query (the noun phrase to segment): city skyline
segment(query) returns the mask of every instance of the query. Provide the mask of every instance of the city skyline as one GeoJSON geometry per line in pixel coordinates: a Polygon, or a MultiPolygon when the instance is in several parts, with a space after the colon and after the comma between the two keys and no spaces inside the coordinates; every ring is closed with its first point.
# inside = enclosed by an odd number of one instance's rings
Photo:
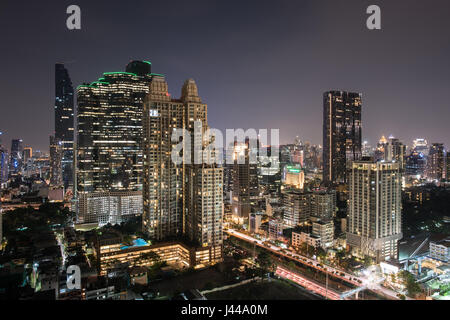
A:
{"type": "Polygon", "coordinates": [[[383,30],[371,32],[365,28],[365,2],[354,2],[344,7],[328,1],[293,3],[281,2],[276,8],[263,1],[257,15],[251,12],[251,4],[197,2],[192,8],[180,2],[154,5],[138,3],[131,10],[119,4],[109,5],[109,10],[103,10],[102,2],[93,4],[79,0],[83,16],[82,30],[70,33],[65,26],[65,5],[29,4],[28,10],[16,10],[14,2],[6,2],[0,11],[1,21],[12,26],[13,32],[0,32],[11,45],[4,59],[21,59],[21,63],[5,65],[0,82],[6,93],[0,119],[0,130],[4,132],[3,144],[8,147],[12,139],[19,138],[35,149],[48,151],[48,136],[53,134],[53,68],[55,62],[64,62],[75,86],[94,80],[105,71],[123,70],[126,61],[143,59],[158,62],[156,72],[163,71],[174,88],[180,87],[185,79],[192,78],[198,83],[205,101],[211,106],[209,125],[216,128],[280,128],[281,144],[290,143],[296,136],[315,144],[321,144],[322,94],[330,89],[363,93],[362,138],[374,146],[381,135],[393,135],[409,146],[416,137],[424,137],[431,143],[450,145],[446,120],[450,115],[445,98],[446,88],[450,79],[448,75],[448,19],[439,19],[449,4],[443,1],[429,9],[425,4],[400,2],[393,4],[382,1],[383,30]],[[174,42],[191,44],[182,54],[169,51],[174,42]],[[163,33],[150,29],[151,23],[165,20],[163,33]],[[47,47],[52,50],[24,50],[24,41],[37,48],[47,47]],[[26,74],[33,87],[22,86],[20,74],[26,74]],[[128,35],[120,47],[110,37],[128,35]],[[51,34],[61,37],[62,43],[57,46],[51,34]],[[186,22],[190,22],[185,33],[179,32],[186,22]],[[122,25],[113,22],[121,17],[125,20],[122,25]],[[203,23],[211,24],[211,30],[204,30],[203,23]],[[20,121],[13,121],[18,114],[24,115],[20,121]],[[149,28],[143,41],[137,40],[149,28]],[[30,19],[35,11],[39,19],[30,19]],[[401,121],[407,112],[409,121],[401,121]],[[431,103],[435,113],[428,113],[431,103]],[[85,46],[93,49],[86,52],[85,46]]]}

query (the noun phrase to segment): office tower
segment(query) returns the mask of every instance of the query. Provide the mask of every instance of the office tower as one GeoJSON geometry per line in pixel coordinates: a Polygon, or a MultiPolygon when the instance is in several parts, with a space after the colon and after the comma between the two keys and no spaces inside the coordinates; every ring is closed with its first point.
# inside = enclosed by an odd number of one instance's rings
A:
{"type": "Polygon", "coordinates": [[[149,88],[149,93],[144,104],[144,115],[143,119],[144,133],[144,158],[143,217],[143,231],[151,237],[159,240],[184,236],[197,246],[208,248],[210,262],[219,261],[222,257],[223,232],[222,228],[223,218],[223,169],[214,164],[207,164],[202,161],[195,163],[195,145],[199,144],[202,148],[211,141],[204,140],[204,134],[207,128],[207,105],[203,103],[198,94],[198,88],[193,79],[185,81],[180,99],[172,99],[168,93],[168,86],[163,76],[154,77],[149,88]],[[183,155],[191,154],[191,162],[176,163],[172,160],[171,151],[180,141],[172,141],[172,135],[175,129],[184,129],[190,133],[190,137],[183,137],[183,155]]]}
{"type": "Polygon", "coordinates": [[[362,256],[367,255],[376,259],[377,263],[392,258],[397,258],[398,254],[398,240],[402,239],[401,218],[401,168],[399,163],[385,162],[382,161],[376,162],[372,159],[363,160],[353,162],[349,174],[349,195],[347,235],[347,244],[351,246],[354,251],[362,256]]]}
{"type": "Polygon", "coordinates": [[[13,139],[11,144],[10,163],[10,173],[13,174],[17,174],[21,172],[23,164],[23,146],[22,142],[24,142],[20,139],[13,139]]]}
{"type": "Polygon", "coordinates": [[[392,137],[391,136],[385,146],[384,153],[384,160],[387,161],[395,161],[401,164],[401,169],[405,168],[406,146],[398,139],[392,137]]]}
{"type": "Polygon", "coordinates": [[[63,145],[61,141],[57,139],[53,136],[50,136],[50,187],[59,187],[63,186],[63,176],[62,165],[63,149],[63,145]]]}
{"type": "Polygon", "coordinates": [[[386,149],[388,142],[388,141],[384,135],[380,138],[380,139],[374,152],[374,159],[375,161],[379,161],[385,159],[386,153],[386,149]]]}
{"type": "Polygon", "coordinates": [[[418,153],[423,153],[425,157],[428,156],[429,149],[427,140],[422,138],[418,138],[414,140],[413,141],[413,145],[412,150],[417,152],[418,153]]]}
{"type": "Polygon", "coordinates": [[[58,63],[55,66],[55,135],[55,139],[61,142],[63,152],[61,161],[63,185],[66,189],[73,186],[74,173],[73,169],[74,155],[73,142],[74,144],[74,91],[68,71],[64,66],[64,64],[58,63]]]}
{"type": "Polygon", "coordinates": [[[433,143],[429,150],[427,161],[427,178],[433,180],[439,181],[444,178],[445,162],[444,152],[444,147],[442,143],[433,143]]]}
{"type": "MultiPolygon", "coordinates": [[[[99,193],[102,197],[105,192],[123,192],[125,196],[131,191],[142,191],[142,125],[143,101],[149,91],[149,86],[152,79],[155,75],[151,73],[151,66],[149,62],[131,61],[126,70],[134,70],[136,73],[126,72],[107,72],[97,81],[79,86],[77,90],[78,98],[76,160],[77,167],[76,178],[76,190],[80,201],[87,201],[82,197],[93,197],[92,193],[99,193]]],[[[78,213],[78,221],[88,221],[78,213]]]]}
{"type": "Polygon", "coordinates": [[[300,225],[304,225],[308,223],[311,215],[311,194],[297,189],[289,189],[287,190],[283,190],[282,195],[283,217],[284,222],[287,226],[294,227],[300,225]]]}
{"type": "Polygon", "coordinates": [[[305,176],[304,172],[301,167],[300,165],[286,165],[283,170],[283,184],[287,186],[293,187],[298,189],[302,189],[304,188],[305,176]]]}
{"type": "Polygon", "coordinates": [[[311,194],[311,219],[318,220],[323,222],[327,222],[332,221],[334,216],[336,212],[336,192],[333,190],[314,190],[311,194]]]}
{"type": "Polygon", "coordinates": [[[327,184],[339,184],[346,183],[347,164],[355,160],[359,160],[361,156],[361,117],[362,95],[358,93],[345,92],[341,91],[324,92],[323,136],[323,181],[327,184]]]}

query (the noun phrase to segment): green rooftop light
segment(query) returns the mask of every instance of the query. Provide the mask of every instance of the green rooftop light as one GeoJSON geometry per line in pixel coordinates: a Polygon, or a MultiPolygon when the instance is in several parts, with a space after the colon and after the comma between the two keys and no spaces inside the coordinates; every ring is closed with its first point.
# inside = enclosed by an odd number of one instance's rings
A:
{"type": "Polygon", "coordinates": [[[145,61],[145,59],[143,62],[148,64],[151,65],[153,64],[149,61],[145,61]]]}
{"type": "Polygon", "coordinates": [[[162,74],[154,73],[149,74],[152,76],[159,76],[164,77],[164,75],[162,74]]]}

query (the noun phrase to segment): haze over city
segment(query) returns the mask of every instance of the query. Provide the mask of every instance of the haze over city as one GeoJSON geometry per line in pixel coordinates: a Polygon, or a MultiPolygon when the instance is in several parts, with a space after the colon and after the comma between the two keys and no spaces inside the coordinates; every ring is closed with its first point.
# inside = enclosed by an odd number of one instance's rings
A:
{"type": "Polygon", "coordinates": [[[82,29],[70,32],[65,26],[67,1],[22,3],[15,1],[3,1],[0,5],[0,36],[3,40],[0,81],[2,96],[0,128],[3,132],[3,144],[9,145],[12,138],[20,138],[35,149],[48,150],[48,136],[52,134],[54,95],[54,62],[64,62],[70,73],[74,86],[93,81],[106,71],[122,71],[130,60],[152,60],[154,72],[164,73],[169,83],[169,93],[179,98],[179,89],[186,78],[195,78],[204,101],[208,104],[209,124],[217,128],[280,128],[281,143],[291,143],[296,136],[316,144],[322,144],[323,93],[329,89],[363,93],[362,137],[374,145],[382,135],[393,135],[409,146],[414,138],[423,137],[430,142],[439,142],[449,145],[448,122],[450,115],[447,94],[450,81],[450,22],[446,15],[450,6],[448,1],[419,2],[403,1],[377,1],[382,8],[382,30],[370,31],[365,27],[367,1],[319,1],[193,1],[167,1],[163,2],[135,1],[128,3],[101,1],[76,1],[82,9],[82,29]]]}

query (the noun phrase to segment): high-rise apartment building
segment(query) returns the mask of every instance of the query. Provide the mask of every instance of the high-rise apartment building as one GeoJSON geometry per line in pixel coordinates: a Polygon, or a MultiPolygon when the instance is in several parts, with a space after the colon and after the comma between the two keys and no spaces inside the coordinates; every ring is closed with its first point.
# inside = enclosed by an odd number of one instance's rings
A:
{"type": "Polygon", "coordinates": [[[73,147],[74,143],[74,91],[68,71],[62,63],[57,63],[55,66],[55,104],[54,108],[55,114],[55,139],[61,142],[62,149],[63,149],[61,161],[63,184],[65,188],[73,187],[74,176],[73,164],[74,166],[74,151],[73,147]]]}
{"type": "MultiPolygon", "coordinates": [[[[151,73],[151,62],[133,61],[127,66],[127,70],[132,72],[107,72],[97,81],[79,86],[77,90],[78,98],[76,160],[77,165],[76,180],[76,188],[79,199],[84,194],[96,197],[90,193],[98,193],[102,198],[105,192],[123,192],[125,196],[131,191],[142,191],[142,143],[143,131],[142,126],[143,102],[149,91],[149,87],[152,79],[155,75],[151,73]]],[[[79,216],[78,221],[87,221],[84,217],[79,216]]]]}
{"type": "Polygon", "coordinates": [[[426,174],[428,179],[439,181],[444,178],[445,168],[445,156],[444,145],[441,143],[433,143],[429,150],[427,161],[427,167],[426,174]]]}
{"type": "Polygon", "coordinates": [[[410,155],[406,156],[405,161],[405,171],[406,175],[413,176],[423,176],[425,173],[427,166],[427,161],[426,157],[422,152],[418,152],[414,150],[413,150],[410,155]]]}
{"type": "Polygon", "coordinates": [[[164,239],[184,235],[197,245],[210,248],[209,253],[212,262],[221,259],[222,254],[223,186],[223,168],[218,167],[217,164],[195,163],[195,143],[204,146],[203,134],[207,128],[207,106],[202,101],[198,94],[198,88],[191,78],[184,83],[180,100],[171,98],[168,92],[168,85],[163,76],[153,77],[149,89],[149,93],[144,104],[144,150],[143,225],[144,231],[151,237],[157,239],[164,239]],[[192,162],[175,163],[172,159],[172,149],[180,142],[171,140],[175,129],[184,129],[190,133],[190,137],[183,137],[183,155],[190,153],[192,162]],[[193,131],[196,127],[201,133],[200,137],[193,131]]]}
{"type": "Polygon", "coordinates": [[[360,159],[362,151],[361,148],[361,117],[362,95],[357,93],[338,91],[324,92],[323,136],[323,181],[328,184],[337,184],[346,183],[346,179],[347,165],[352,161],[360,159]]]}
{"type": "Polygon", "coordinates": [[[402,239],[401,216],[401,190],[402,170],[399,163],[380,161],[376,162],[371,159],[352,162],[349,174],[349,202],[348,211],[347,242],[357,254],[372,256],[377,262],[392,258],[398,258],[398,240],[402,239]]]}

